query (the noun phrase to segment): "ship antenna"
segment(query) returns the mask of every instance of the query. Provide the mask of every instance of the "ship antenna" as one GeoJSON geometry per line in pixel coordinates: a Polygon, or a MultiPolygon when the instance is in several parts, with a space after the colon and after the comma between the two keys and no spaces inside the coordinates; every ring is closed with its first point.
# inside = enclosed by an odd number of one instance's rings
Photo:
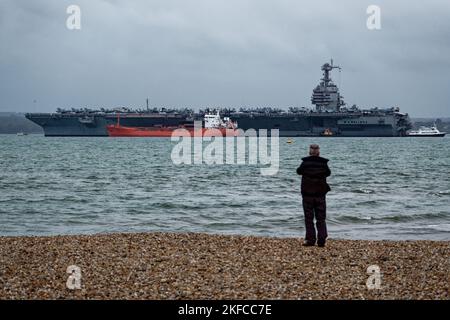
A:
{"type": "Polygon", "coordinates": [[[146,101],[147,113],[149,112],[149,100],[147,97],[146,101]]]}

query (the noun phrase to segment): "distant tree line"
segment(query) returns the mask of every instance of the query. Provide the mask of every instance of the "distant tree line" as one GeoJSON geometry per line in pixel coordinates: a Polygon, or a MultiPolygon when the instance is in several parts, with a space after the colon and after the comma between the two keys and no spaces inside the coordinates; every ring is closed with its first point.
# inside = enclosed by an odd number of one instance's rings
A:
{"type": "Polygon", "coordinates": [[[24,114],[16,113],[0,113],[0,134],[15,134],[19,132],[30,133],[44,133],[41,127],[29,120],[25,118],[24,114]]]}

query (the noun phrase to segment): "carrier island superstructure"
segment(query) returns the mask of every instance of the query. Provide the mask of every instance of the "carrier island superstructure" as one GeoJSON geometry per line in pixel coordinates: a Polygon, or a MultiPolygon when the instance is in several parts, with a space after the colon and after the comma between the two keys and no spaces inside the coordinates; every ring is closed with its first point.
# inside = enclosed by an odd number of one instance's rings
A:
{"type": "MultiPolygon", "coordinates": [[[[260,108],[220,109],[221,116],[225,116],[238,123],[239,129],[278,129],[280,136],[323,136],[346,137],[393,137],[406,136],[406,132],[413,127],[408,114],[400,112],[398,107],[383,109],[374,108],[368,109],[361,109],[354,105],[348,109],[338,88],[333,82],[330,75],[333,69],[341,69],[332,62],[322,65],[323,76],[318,84],[313,90],[311,101],[315,108],[290,108],[286,110],[274,108],[260,108]]],[[[110,110],[73,109],[69,110],[58,109],[56,113],[29,113],[25,116],[42,127],[46,136],[108,136],[106,125],[115,123],[120,116],[121,125],[130,127],[173,126],[191,123],[195,120],[201,120],[206,111],[195,112],[189,109],[149,109],[147,101],[147,108],[143,110],[133,110],[125,108],[110,110]]]]}

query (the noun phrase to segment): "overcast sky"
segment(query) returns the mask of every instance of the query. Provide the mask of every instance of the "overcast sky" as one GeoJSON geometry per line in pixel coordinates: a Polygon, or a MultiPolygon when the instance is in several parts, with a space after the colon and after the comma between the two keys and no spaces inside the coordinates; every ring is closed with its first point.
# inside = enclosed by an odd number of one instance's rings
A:
{"type": "Polygon", "coordinates": [[[108,1],[55,0],[0,0],[0,111],[53,112],[58,107],[113,107],[120,106],[143,107],[148,96],[152,106],[199,108],[209,106],[233,107],[248,106],[309,106],[312,90],[322,76],[320,66],[331,58],[343,68],[341,74],[334,72],[332,76],[348,104],[382,108],[396,106],[413,116],[450,117],[450,1],[446,0],[339,0],[300,1],[296,0],[165,0],[108,1]],[[70,30],[66,27],[67,7],[76,3],[81,9],[81,30],[70,30]],[[366,9],[371,3],[381,7],[381,30],[368,30],[366,9]]]}

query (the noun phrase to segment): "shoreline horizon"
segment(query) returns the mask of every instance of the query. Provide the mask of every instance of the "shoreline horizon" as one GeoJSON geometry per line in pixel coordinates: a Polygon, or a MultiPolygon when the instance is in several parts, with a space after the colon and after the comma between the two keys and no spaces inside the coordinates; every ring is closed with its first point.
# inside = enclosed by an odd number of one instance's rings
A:
{"type": "MultiPolygon", "coordinates": [[[[0,239],[9,238],[47,238],[70,237],[97,237],[120,235],[143,235],[141,236],[150,235],[192,235],[217,236],[245,238],[249,237],[254,238],[287,240],[291,239],[296,241],[300,240],[304,240],[304,230],[301,231],[298,236],[290,235],[266,235],[256,234],[234,233],[209,232],[207,231],[157,231],[153,230],[149,231],[142,231],[115,231],[88,233],[90,232],[82,233],[40,234],[34,234],[0,235],[0,239]]],[[[427,242],[450,243],[450,238],[442,240],[426,239],[404,239],[400,240],[396,239],[381,238],[377,239],[369,239],[345,237],[328,237],[326,241],[337,241],[376,242],[427,242]]]]}

